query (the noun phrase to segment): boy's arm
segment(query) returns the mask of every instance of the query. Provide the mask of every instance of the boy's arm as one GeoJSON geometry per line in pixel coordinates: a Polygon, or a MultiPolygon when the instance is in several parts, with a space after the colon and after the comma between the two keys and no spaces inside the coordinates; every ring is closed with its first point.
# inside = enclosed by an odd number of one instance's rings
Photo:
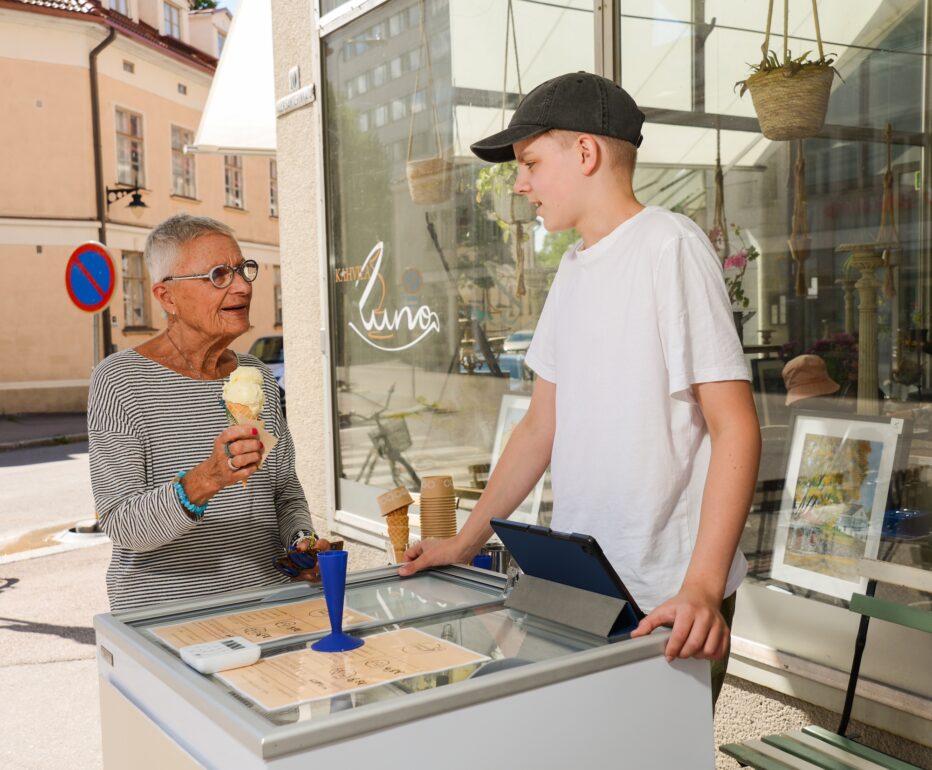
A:
{"type": "Polygon", "coordinates": [[[527,413],[515,427],[478,502],[461,530],[455,537],[445,540],[430,540],[418,543],[405,552],[406,563],[399,568],[398,573],[403,576],[411,575],[426,568],[454,563],[466,563],[478,552],[493,533],[489,523],[492,517],[507,518],[526,497],[550,463],[555,427],[555,384],[538,376],[527,413]]]}
{"type": "Polygon", "coordinates": [[[667,659],[693,657],[707,659],[721,659],[728,651],[729,631],[720,612],[728,574],[749,510],[757,475],[760,452],[760,429],[749,384],[745,381],[725,381],[695,384],[693,390],[710,432],[711,457],[702,500],[696,544],[682,585],[678,594],[658,607],[643,619],[632,636],[644,636],[660,625],[672,626],[673,631],[665,649],[667,659]]]}

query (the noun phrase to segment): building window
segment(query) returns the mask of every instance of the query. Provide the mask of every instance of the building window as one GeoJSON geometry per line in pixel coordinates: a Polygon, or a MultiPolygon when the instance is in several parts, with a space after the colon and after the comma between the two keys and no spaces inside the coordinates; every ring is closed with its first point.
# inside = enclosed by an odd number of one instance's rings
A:
{"type": "Polygon", "coordinates": [[[277,160],[271,159],[269,163],[269,169],[270,183],[269,187],[270,215],[278,217],[278,194],[277,171],[277,160]]]}
{"type": "Polygon", "coordinates": [[[229,207],[241,209],[244,209],[243,196],[243,164],[242,157],[237,155],[224,155],[224,162],[225,190],[225,205],[229,207]]]}
{"type": "Polygon", "coordinates": [[[187,87],[186,85],[182,83],[178,83],[177,86],[178,93],[182,95],[187,95],[187,87]]]}
{"type": "Polygon", "coordinates": [[[222,53],[226,39],[226,35],[224,33],[217,31],[217,57],[219,58],[222,53]]]}
{"type": "Polygon", "coordinates": [[[283,322],[282,317],[282,302],[281,279],[281,268],[277,264],[274,268],[274,301],[275,325],[281,326],[283,322]]]}
{"type": "Polygon", "coordinates": [[[134,74],[135,70],[135,67],[133,62],[127,60],[123,60],[123,70],[130,74],[134,74]]]}
{"type": "Polygon", "coordinates": [[[122,255],[124,319],[125,326],[129,328],[149,328],[150,322],[147,280],[143,252],[124,251],[122,255]]]}
{"type": "Polygon", "coordinates": [[[128,10],[129,0],[109,0],[109,8],[118,13],[125,16],[129,16],[129,8],[128,10]]]}
{"type": "Polygon", "coordinates": [[[116,113],[117,166],[117,180],[120,184],[145,187],[143,126],[142,116],[127,110],[117,108],[116,113]]]}
{"type": "Polygon", "coordinates": [[[181,39],[181,12],[178,7],[166,2],[163,4],[164,20],[164,34],[177,39],[181,39]]]}
{"type": "Polygon", "coordinates": [[[195,159],[193,155],[184,154],[184,145],[193,143],[193,131],[175,126],[171,126],[172,183],[173,194],[189,198],[196,198],[195,159]]]}

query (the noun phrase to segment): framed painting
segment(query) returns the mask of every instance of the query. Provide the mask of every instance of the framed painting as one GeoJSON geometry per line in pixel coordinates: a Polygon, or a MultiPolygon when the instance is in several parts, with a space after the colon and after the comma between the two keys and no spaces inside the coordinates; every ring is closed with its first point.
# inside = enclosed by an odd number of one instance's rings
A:
{"type": "MultiPolygon", "coordinates": [[[[502,398],[495,434],[490,464],[490,474],[494,469],[515,427],[527,412],[531,399],[530,395],[505,394],[502,398]]],[[[533,524],[537,524],[540,510],[546,476],[549,471],[545,471],[525,500],[517,507],[512,515],[511,520],[533,524]]]]}
{"type": "Polygon", "coordinates": [[[903,419],[801,412],[796,415],[791,429],[785,480],[775,539],[771,577],[801,587],[849,600],[852,593],[866,589],[867,580],[858,575],[857,563],[860,558],[877,558],[892,475],[907,453],[908,433],[903,419]]]}

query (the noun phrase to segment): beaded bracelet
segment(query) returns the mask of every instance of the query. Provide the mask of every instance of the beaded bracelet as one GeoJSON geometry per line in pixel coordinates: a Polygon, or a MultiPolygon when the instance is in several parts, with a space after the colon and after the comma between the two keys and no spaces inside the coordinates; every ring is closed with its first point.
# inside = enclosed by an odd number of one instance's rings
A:
{"type": "Polygon", "coordinates": [[[193,515],[196,521],[200,521],[206,511],[208,504],[207,502],[201,505],[194,504],[189,499],[181,482],[187,471],[183,470],[178,473],[172,482],[179,500],[182,506],[193,515]]]}

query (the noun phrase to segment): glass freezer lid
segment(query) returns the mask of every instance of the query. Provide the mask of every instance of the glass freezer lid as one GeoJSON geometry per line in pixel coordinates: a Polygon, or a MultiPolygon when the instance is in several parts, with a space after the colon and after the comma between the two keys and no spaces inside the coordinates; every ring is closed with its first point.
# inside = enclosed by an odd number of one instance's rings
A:
{"type": "MultiPolygon", "coordinates": [[[[176,605],[159,614],[148,613],[142,618],[128,620],[127,624],[177,655],[179,647],[231,636],[241,636],[263,646],[264,653],[276,648],[290,638],[316,638],[330,631],[323,590],[320,585],[296,584],[275,587],[247,598],[233,594],[219,597],[207,606],[188,607],[176,605]]],[[[405,620],[463,607],[480,605],[500,600],[504,579],[470,570],[466,577],[447,572],[433,571],[402,579],[391,569],[349,575],[347,582],[344,610],[344,628],[349,629],[392,621],[405,620]]]]}
{"type": "Polygon", "coordinates": [[[309,650],[309,640],[294,637],[270,650],[254,665],[203,677],[273,726],[320,721],[338,713],[402,697],[407,694],[451,686],[468,679],[527,664],[555,659],[578,651],[608,645],[607,640],[551,623],[505,607],[484,605],[414,620],[369,627],[357,634],[367,642],[362,648],[346,653],[320,653],[309,650]],[[385,646],[396,639],[396,647],[385,646]]]}

